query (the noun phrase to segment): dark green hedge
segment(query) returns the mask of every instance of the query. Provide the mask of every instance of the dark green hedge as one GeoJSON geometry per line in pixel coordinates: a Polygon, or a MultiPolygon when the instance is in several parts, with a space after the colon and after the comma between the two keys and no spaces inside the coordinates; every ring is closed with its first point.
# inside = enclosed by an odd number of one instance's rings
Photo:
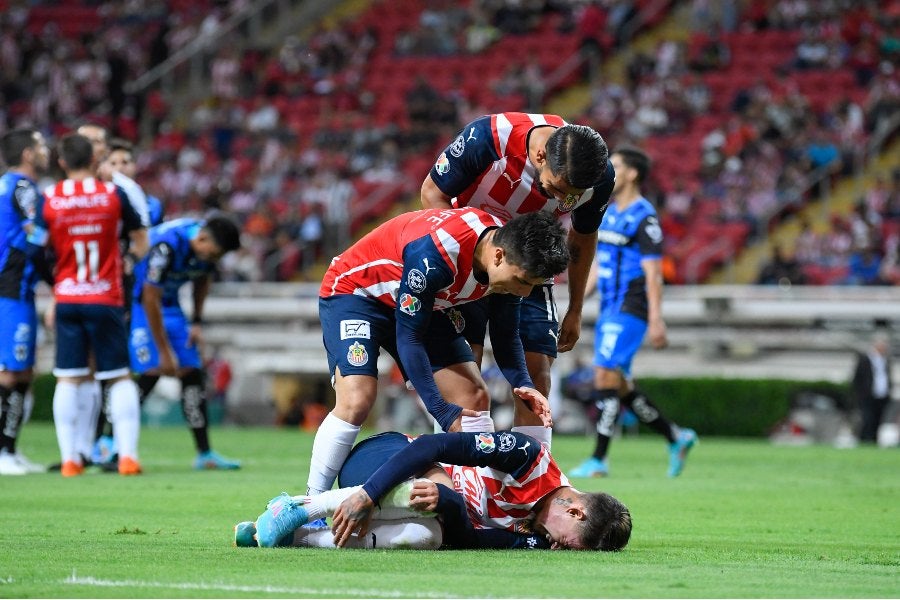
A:
{"type": "MultiPolygon", "coordinates": [[[[801,391],[813,391],[839,399],[846,399],[849,391],[847,386],[824,382],[804,382],[785,380],[750,380],[707,378],[643,378],[638,381],[638,387],[676,423],[694,428],[699,434],[731,436],[766,436],[775,423],[787,416],[793,399],[801,391]]],[[[32,418],[36,420],[52,420],[52,398],[55,379],[49,374],[37,376],[34,386],[35,405],[32,418]]]]}
{"type": "Polygon", "coordinates": [[[802,391],[812,391],[838,399],[845,402],[849,392],[848,386],[825,382],[805,382],[785,380],[748,380],[709,378],[686,378],[678,379],[642,378],[637,382],[640,389],[672,420],[679,424],[693,428],[700,434],[731,436],[766,436],[777,422],[787,416],[793,399],[802,391]]]}

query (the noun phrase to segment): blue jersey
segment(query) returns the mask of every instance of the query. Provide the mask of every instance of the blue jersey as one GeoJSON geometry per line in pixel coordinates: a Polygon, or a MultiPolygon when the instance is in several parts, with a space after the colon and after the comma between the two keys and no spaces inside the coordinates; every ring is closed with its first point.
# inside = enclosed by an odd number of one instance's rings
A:
{"type": "Polygon", "coordinates": [[[167,222],[151,228],[149,232],[150,249],[146,257],[135,266],[134,301],[140,302],[144,283],[163,288],[162,302],[163,306],[178,306],[178,289],[189,281],[203,278],[211,274],[215,268],[215,263],[200,260],[194,253],[189,242],[197,235],[204,224],[202,220],[183,218],[167,222]]]}
{"type": "Polygon", "coordinates": [[[599,232],[597,256],[598,266],[598,290],[601,301],[601,315],[625,312],[646,320],[648,309],[645,277],[641,262],[648,259],[661,259],[663,237],[654,206],[645,198],[641,197],[621,211],[614,202],[609,205],[603,218],[599,232]]]}
{"type": "Polygon", "coordinates": [[[41,195],[34,181],[23,175],[7,171],[0,179],[0,297],[32,302],[34,295],[34,287],[38,279],[35,267],[28,255],[27,234],[24,229],[25,225],[34,220],[41,195]]]}
{"type": "Polygon", "coordinates": [[[164,216],[164,207],[160,199],[154,196],[148,194],[146,197],[149,217],[151,227],[159,225],[163,222],[164,216]]]}

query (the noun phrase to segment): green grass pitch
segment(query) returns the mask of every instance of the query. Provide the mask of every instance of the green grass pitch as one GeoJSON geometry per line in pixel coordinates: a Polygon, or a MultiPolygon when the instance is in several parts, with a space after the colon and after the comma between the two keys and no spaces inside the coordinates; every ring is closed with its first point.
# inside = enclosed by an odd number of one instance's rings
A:
{"type": "MultiPolygon", "coordinates": [[[[144,429],[141,444],[145,476],[128,478],[98,473],[66,480],[55,474],[0,478],[0,597],[459,597],[463,598],[586,597],[900,597],[900,452],[874,448],[774,447],[763,441],[703,438],[693,452],[682,478],[667,479],[665,443],[651,435],[615,440],[611,457],[612,478],[572,481],[580,489],[610,491],[630,506],[635,524],[631,544],[621,553],[497,551],[493,552],[355,551],[232,548],[232,524],[258,515],[269,498],[284,490],[299,494],[304,490],[312,436],[291,429],[214,429],[211,434],[216,449],[245,461],[239,472],[195,472],[189,467],[193,453],[186,428],[144,429]]],[[[20,446],[31,459],[53,463],[58,458],[52,426],[36,423],[25,426],[20,446]]],[[[592,446],[587,438],[556,436],[553,451],[564,470],[574,465],[592,446]]]]}

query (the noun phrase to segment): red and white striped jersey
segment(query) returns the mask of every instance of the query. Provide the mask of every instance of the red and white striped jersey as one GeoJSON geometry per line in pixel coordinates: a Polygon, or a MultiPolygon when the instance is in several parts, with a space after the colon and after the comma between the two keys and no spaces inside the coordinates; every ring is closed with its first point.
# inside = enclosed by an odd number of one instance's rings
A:
{"type": "Polygon", "coordinates": [[[540,452],[526,473],[517,478],[505,472],[488,467],[442,465],[451,478],[456,492],[463,496],[470,519],[476,528],[499,528],[519,532],[529,532],[523,522],[528,520],[535,504],[548,494],[561,487],[570,485],[568,480],[556,464],[546,446],[542,446],[540,452]]]}
{"type": "Polygon", "coordinates": [[[374,298],[393,308],[397,305],[400,283],[404,268],[404,250],[411,243],[426,237],[433,242],[433,253],[418,254],[410,258],[418,263],[416,271],[423,289],[431,271],[436,266],[428,261],[443,261],[452,274],[452,282],[435,293],[434,310],[440,310],[482,298],[487,292],[488,287],[476,279],[472,268],[476,245],[485,228],[502,226],[501,220],[473,207],[457,209],[428,209],[402,214],[382,224],[333,260],[323,280],[319,295],[323,298],[343,294],[351,294],[374,298]]]}
{"type": "Polygon", "coordinates": [[[561,203],[554,198],[548,198],[539,191],[537,170],[528,157],[528,136],[534,127],[549,126],[559,127],[567,124],[561,117],[548,114],[501,113],[483,117],[469,124],[440,157],[431,172],[431,176],[440,189],[452,197],[453,206],[477,207],[506,221],[515,216],[543,210],[552,212],[558,217],[563,217],[590,200],[594,193],[593,187],[570,203],[561,203]]]}
{"type": "Polygon", "coordinates": [[[135,229],[134,220],[139,218],[125,196],[121,195],[115,185],[90,178],[79,181],[67,179],[45,189],[40,225],[45,228],[49,236],[49,242],[57,257],[54,291],[57,303],[96,304],[122,306],[124,302],[122,279],[122,262],[118,241],[123,222],[128,224],[127,229],[135,229]]]}

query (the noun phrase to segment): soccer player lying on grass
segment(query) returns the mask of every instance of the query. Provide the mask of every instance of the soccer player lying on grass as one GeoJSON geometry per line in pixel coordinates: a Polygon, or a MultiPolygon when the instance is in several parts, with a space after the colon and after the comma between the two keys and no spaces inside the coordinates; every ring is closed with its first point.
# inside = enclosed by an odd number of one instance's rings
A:
{"type": "Polygon", "coordinates": [[[533,287],[564,270],[569,261],[565,230],[551,214],[537,211],[505,222],[475,208],[421,210],[391,218],[333,260],[320,287],[319,312],[328,362],[336,397],[335,406],[318,428],[313,445],[307,491],[311,496],[331,489],[339,471],[377,397],[377,361],[381,348],[391,354],[443,431],[493,431],[493,422],[489,417],[490,398],[471,349],[462,334],[465,324],[457,306],[494,293],[504,307],[492,325],[495,357],[516,395],[528,404],[545,427],[552,425],[548,401],[535,387],[527,371],[523,347],[518,334],[521,297],[529,295],[533,287]]]}
{"type": "Polygon", "coordinates": [[[523,539],[484,536],[485,529],[515,534],[533,533],[544,538],[551,549],[620,550],[627,544],[632,529],[629,509],[607,493],[583,493],[570,486],[546,447],[524,433],[508,432],[427,434],[411,441],[400,434],[371,438],[355,460],[348,459],[348,468],[341,484],[356,483],[368,465],[381,465],[360,485],[338,489],[314,497],[281,495],[273,499],[255,524],[257,542],[264,547],[293,544],[297,528],[333,513],[333,543],[340,547],[366,535],[374,516],[383,521],[409,516],[409,509],[438,513],[443,520],[444,544],[454,548],[516,547],[515,543],[531,545],[523,539]],[[407,480],[423,473],[436,481],[407,480]],[[461,498],[468,519],[460,514],[461,498]]]}

